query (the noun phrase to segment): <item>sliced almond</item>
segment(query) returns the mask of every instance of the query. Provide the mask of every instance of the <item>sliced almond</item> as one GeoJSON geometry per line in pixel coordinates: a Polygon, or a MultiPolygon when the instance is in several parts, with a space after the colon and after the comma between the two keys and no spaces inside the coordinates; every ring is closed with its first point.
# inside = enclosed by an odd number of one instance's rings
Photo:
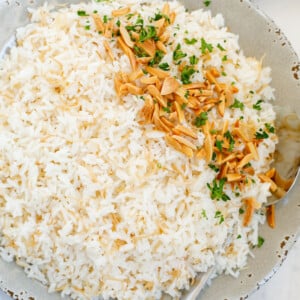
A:
{"type": "Polygon", "coordinates": [[[105,28],[100,16],[96,14],[92,14],[92,17],[95,23],[97,30],[98,31],[104,33],[105,28]]]}
{"type": "Polygon", "coordinates": [[[170,22],[170,24],[174,24],[176,17],[176,13],[175,12],[171,12],[169,16],[170,22]]]}
{"type": "Polygon", "coordinates": [[[264,182],[270,183],[270,190],[271,192],[275,192],[277,189],[278,188],[275,182],[267,176],[264,174],[259,174],[258,176],[261,181],[264,182]]]}
{"type": "Polygon", "coordinates": [[[237,173],[233,173],[235,174],[227,174],[226,177],[228,182],[234,182],[239,181],[243,178],[241,174],[237,173]]]}
{"type": "Polygon", "coordinates": [[[204,147],[206,152],[206,160],[207,162],[211,161],[213,153],[213,140],[211,135],[209,131],[208,122],[205,122],[207,123],[203,126],[203,130],[205,135],[204,147]]]}
{"type": "Polygon", "coordinates": [[[166,31],[164,32],[160,35],[160,40],[162,43],[166,43],[169,39],[170,37],[170,33],[166,31]]]}
{"type": "Polygon", "coordinates": [[[234,136],[238,136],[240,138],[245,142],[249,142],[250,140],[248,138],[240,128],[233,128],[232,133],[234,136]]]}
{"type": "Polygon", "coordinates": [[[167,49],[164,44],[160,41],[157,41],[156,44],[157,49],[158,49],[164,53],[166,54],[167,53],[167,49]]]}
{"type": "Polygon", "coordinates": [[[185,117],[183,109],[182,109],[180,104],[176,101],[177,102],[174,102],[175,109],[177,113],[179,123],[181,123],[185,121],[185,117]]]}
{"type": "Polygon", "coordinates": [[[131,83],[127,83],[125,84],[127,88],[129,93],[135,95],[142,95],[143,93],[143,89],[131,83]]]}
{"type": "Polygon", "coordinates": [[[185,138],[182,137],[178,135],[172,135],[172,137],[180,143],[192,149],[192,150],[196,150],[198,148],[195,145],[185,138]]]}
{"type": "Polygon", "coordinates": [[[276,171],[276,169],[274,168],[272,168],[266,172],[265,175],[270,178],[272,179],[275,175],[276,171]]]}
{"type": "Polygon", "coordinates": [[[252,153],[250,153],[243,157],[243,158],[239,163],[238,162],[237,169],[241,169],[242,168],[246,165],[254,158],[252,153]]]}
{"type": "Polygon", "coordinates": [[[151,122],[152,120],[153,115],[154,111],[154,102],[151,96],[150,95],[146,95],[148,96],[145,96],[145,102],[143,107],[141,111],[141,113],[144,117],[147,122],[151,122]]]}
{"type": "Polygon", "coordinates": [[[222,93],[220,97],[219,103],[217,107],[219,113],[221,117],[223,117],[225,112],[225,95],[222,93]]]}
{"type": "Polygon", "coordinates": [[[147,40],[142,43],[137,43],[136,45],[140,48],[144,50],[149,56],[150,54],[150,57],[154,57],[156,52],[156,46],[155,42],[151,39],[149,39],[147,40]]]}
{"type": "Polygon", "coordinates": [[[248,142],[246,145],[246,147],[253,156],[254,161],[255,160],[258,160],[259,158],[259,156],[256,148],[252,142],[248,142]]]}
{"type": "Polygon", "coordinates": [[[144,65],[149,63],[152,59],[152,57],[136,57],[136,61],[139,63],[144,65]]]}
{"type": "Polygon", "coordinates": [[[189,157],[193,157],[193,150],[188,147],[185,147],[185,146],[181,144],[172,137],[168,135],[165,136],[165,137],[167,144],[168,144],[177,150],[183,153],[187,156],[189,157]]]}
{"type": "Polygon", "coordinates": [[[266,213],[268,225],[272,228],[275,228],[275,205],[271,205],[267,207],[266,213]]]}
{"type": "Polygon", "coordinates": [[[162,10],[162,14],[166,15],[167,17],[169,15],[170,11],[170,6],[168,2],[166,2],[163,7],[162,10]]]}
{"type": "Polygon", "coordinates": [[[279,172],[276,171],[275,175],[274,180],[277,185],[282,188],[286,191],[288,191],[293,183],[293,179],[290,179],[286,180],[280,176],[279,172]]]}
{"type": "Polygon", "coordinates": [[[174,127],[174,124],[167,118],[163,116],[162,115],[161,120],[165,125],[171,129],[175,128],[174,127]]]}
{"type": "Polygon", "coordinates": [[[105,39],[103,43],[105,49],[106,49],[107,52],[112,61],[114,60],[114,56],[112,52],[112,49],[111,49],[109,44],[105,39]]]}
{"type": "Polygon", "coordinates": [[[150,76],[152,77],[143,76],[140,80],[141,83],[149,85],[150,84],[155,84],[158,78],[156,77],[158,76],[150,76]]]}
{"type": "Polygon", "coordinates": [[[111,20],[106,24],[104,24],[105,29],[104,30],[104,37],[108,38],[112,38],[112,34],[114,25],[113,20],[111,20]]]}
{"type": "Polygon", "coordinates": [[[172,77],[168,77],[164,79],[161,91],[161,95],[167,95],[176,92],[180,85],[178,81],[174,78],[172,77]]]}
{"type": "Polygon", "coordinates": [[[156,30],[158,37],[160,37],[164,31],[165,28],[164,24],[165,26],[165,18],[161,18],[160,20],[156,21],[155,25],[156,29],[156,30]]]}
{"type": "Polygon", "coordinates": [[[138,69],[136,70],[129,75],[129,81],[131,81],[131,82],[136,80],[140,78],[144,75],[143,71],[140,69],[138,69]]]}
{"type": "Polygon", "coordinates": [[[244,199],[245,205],[246,205],[246,209],[244,217],[243,224],[244,226],[248,226],[250,223],[252,219],[255,209],[261,208],[259,202],[258,204],[255,198],[251,197],[248,198],[244,199]]]}
{"type": "Polygon", "coordinates": [[[192,83],[183,85],[185,89],[189,90],[194,89],[204,89],[206,87],[205,83],[201,82],[194,82],[196,83],[192,83]]]}
{"type": "Polygon", "coordinates": [[[130,36],[128,32],[124,26],[122,25],[121,24],[119,31],[120,29],[120,33],[122,38],[126,44],[129,48],[133,48],[134,46],[134,42],[132,41],[130,36]]]}
{"type": "Polygon", "coordinates": [[[180,125],[176,125],[176,126],[173,130],[174,133],[179,135],[182,134],[190,137],[194,139],[197,139],[198,137],[196,133],[191,129],[187,127],[180,125]]]}
{"type": "Polygon", "coordinates": [[[113,17],[117,17],[122,16],[129,13],[130,11],[130,7],[126,7],[116,10],[114,10],[112,11],[112,15],[113,17]]]}
{"type": "Polygon", "coordinates": [[[157,100],[163,107],[167,107],[167,103],[166,102],[162,96],[157,88],[153,85],[149,85],[148,87],[147,85],[147,91],[148,91],[150,95],[154,97],[154,99],[158,99],[157,100]]]}
{"type": "Polygon", "coordinates": [[[169,77],[169,73],[165,71],[155,68],[148,66],[146,66],[145,69],[147,72],[154,76],[156,76],[160,79],[165,79],[163,78],[169,77]]]}

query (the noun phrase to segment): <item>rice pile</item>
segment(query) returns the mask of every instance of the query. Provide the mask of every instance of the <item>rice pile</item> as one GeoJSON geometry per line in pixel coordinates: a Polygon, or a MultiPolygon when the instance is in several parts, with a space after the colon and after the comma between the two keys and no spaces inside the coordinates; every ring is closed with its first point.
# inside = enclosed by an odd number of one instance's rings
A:
{"type": "MultiPolygon", "coordinates": [[[[138,12],[146,24],[163,6],[163,1],[152,1],[141,7],[141,1],[124,0],[74,5],[54,10],[46,5],[31,12],[32,23],[16,31],[17,45],[1,60],[0,83],[0,207],[1,257],[8,261],[14,260],[23,267],[28,276],[48,285],[50,292],[58,291],[75,299],[88,299],[101,294],[103,298],[134,299],[159,299],[163,293],[179,298],[181,289],[188,288],[196,274],[214,266],[216,274],[226,273],[236,276],[245,265],[252,246],[257,244],[259,224],[264,223],[265,217],[261,210],[256,210],[248,226],[243,226],[243,215],[241,209],[244,197],[254,197],[259,204],[264,203],[269,193],[269,184],[260,182],[257,175],[249,176],[249,182],[241,193],[231,189],[230,184],[223,187],[231,201],[211,200],[211,192],[207,185],[217,176],[204,159],[190,158],[166,145],[164,132],[156,130],[151,124],[141,125],[140,111],[145,103],[141,98],[130,94],[120,100],[115,91],[114,76],[117,72],[132,72],[129,59],[118,46],[115,37],[109,41],[115,60],[110,59],[103,44],[105,37],[97,31],[91,15],[110,16],[112,11],[130,5],[131,13],[138,12]],[[80,16],[77,11],[84,11],[88,16],[80,16]]],[[[209,66],[224,70],[219,80],[238,89],[234,97],[244,104],[243,110],[226,108],[224,118],[231,125],[240,119],[259,128],[274,122],[275,114],[269,101],[273,95],[269,68],[262,68],[261,62],[244,56],[238,44],[238,36],[227,31],[222,15],[212,17],[209,11],[186,12],[182,4],[170,2],[170,9],[176,13],[176,20],[167,29],[171,33],[166,54],[162,61],[171,65],[171,74],[178,77],[178,70],[172,59],[173,50],[179,42],[182,51],[187,54],[186,60],[193,55],[198,56],[197,71],[192,78],[193,82],[204,80],[203,70],[209,66]],[[199,49],[201,37],[214,46],[209,59],[203,60],[199,49]],[[193,44],[184,43],[185,38],[198,40],[193,44]],[[259,99],[260,110],[252,109],[259,99]]],[[[268,170],[277,139],[275,135],[262,141],[258,146],[259,160],[251,162],[257,174],[268,170]]],[[[213,107],[208,116],[208,121],[218,123],[217,109],[213,107]]],[[[204,145],[204,134],[198,130],[198,148],[204,145]]],[[[130,16],[121,16],[122,21],[130,16]]]]}

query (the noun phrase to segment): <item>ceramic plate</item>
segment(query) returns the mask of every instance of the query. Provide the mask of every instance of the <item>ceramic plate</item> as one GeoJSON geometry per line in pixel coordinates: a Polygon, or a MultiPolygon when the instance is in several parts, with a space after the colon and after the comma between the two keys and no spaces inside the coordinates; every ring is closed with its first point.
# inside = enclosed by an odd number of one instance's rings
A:
{"type": "MultiPolygon", "coordinates": [[[[298,59],[289,42],[273,22],[254,6],[247,1],[239,0],[213,0],[209,7],[214,14],[222,12],[229,30],[240,35],[240,45],[247,56],[254,56],[258,58],[265,56],[264,64],[272,67],[272,85],[276,90],[276,105],[281,113],[283,111],[288,113],[293,111],[300,115],[300,65],[298,59]]],[[[247,268],[241,272],[240,277],[236,279],[229,276],[221,276],[215,279],[212,284],[203,291],[199,299],[204,300],[245,299],[251,293],[270,278],[282,263],[296,239],[299,232],[300,222],[300,182],[299,177],[288,198],[278,205],[276,220],[277,224],[276,229],[271,229],[266,225],[261,227],[259,234],[265,238],[265,243],[262,248],[254,250],[255,258],[249,258],[247,268]]],[[[39,283],[26,277],[22,270],[13,263],[6,263],[0,260],[0,287],[14,298],[23,299],[39,299],[48,300],[61,299],[58,294],[48,294],[46,288],[39,283]]],[[[44,1],[40,0],[8,1],[0,0],[0,48],[5,51],[5,46],[13,42],[13,36],[16,28],[28,22],[26,10],[28,6],[35,7],[41,5],[44,1]]],[[[281,163],[282,172],[286,174],[293,171],[292,166],[299,153],[300,145],[299,140],[298,150],[288,155],[288,159],[281,163]]],[[[202,1],[188,0],[183,2],[190,11],[203,6],[202,1]]],[[[64,1],[58,1],[48,0],[49,3],[63,3],[64,1]]],[[[77,3],[81,1],[65,1],[69,3],[77,3]]],[[[282,144],[286,145],[286,139],[282,144]]]]}

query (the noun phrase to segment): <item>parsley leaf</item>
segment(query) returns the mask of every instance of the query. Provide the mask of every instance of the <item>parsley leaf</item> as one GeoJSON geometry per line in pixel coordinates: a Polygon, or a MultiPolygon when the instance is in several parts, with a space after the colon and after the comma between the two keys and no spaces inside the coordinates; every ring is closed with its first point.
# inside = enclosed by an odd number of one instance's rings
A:
{"type": "Polygon", "coordinates": [[[207,186],[211,192],[211,198],[212,200],[216,199],[217,201],[221,200],[226,201],[230,200],[230,198],[223,190],[226,180],[227,179],[223,178],[218,181],[215,178],[213,181],[211,186],[208,182],[207,185],[207,186]]]}
{"type": "Polygon", "coordinates": [[[227,140],[228,138],[229,144],[229,151],[232,151],[234,147],[235,142],[233,137],[229,131],[226,131],[224,134],[224,136],[227,140]]]}
{"type": "Polygon", "coordinates": [[[206,215],[206,210],[204,209],[202,209],[201,214],[206,220],[208,220],[207,213],[206,215]]]}
{"type": "Polygon", "coordinates": [[[78,17],[79,16],[87,16],[89,15],[85,12],[87,11],[79,10],[77,12],[78,17]]]}
{"type": "Polygon", "coordinates": [[[253,109],[255,109],[259,111],[262,109],[260,105],[263,101],[264,100],[259,100],[256,102],[257,103],[253,105],[253,109]]]}
{"type": "Polygon", "coordinates": [[[219,151],[222,152],[222,147],[223,149],[222,144],[223,146],[223,141],[219,140],[218,141],[217,139],[215,144],[219,151]]]}
{"type": "Polygon", "coordinates": [[[173,60],[177,61],[178,60],[187,56],[187,54],[183,52],[182,53],[181,46],[179,43],[176,47],[174,52],[173,53],[173,60]]]}
{"type": "Polygon", "coordinates": [[[236,108],[242,110],[244,109],[244,104],[237,99],[235,97],[234,102],[230,107],[231,108],[236,108]]]}
{"type": "Polygon", "coordinates": [[[197,39],[193,38],[191,39],[185,38],[184,40],[186,44],[191,45],[195,45],[193,44],[197,43],[197,39]]]}
{"type": "Polygon", "coordinates": [[[244,212],[245,212],[243,208],[240,208],[239,210],[239,214],[244,214],[244,212]]]}
{"type": "Polygon", "coordinates": [[[207,51],[212,52],[213,48],[212,44],[207,43],[204,38],[201,38],[201,49],[200,47],[202,54],[206,54],[207,51]]]}
{"type": "Polygon", "coordinates": [[[218,43],[217,45],[217,49],[218,48],[222,51],[226,51],[226,49],[222,47],[222,45],[218,43]]]}
{"type": "Polygon", "coordinates": [[[155,41],[158,40],[157,34],[156,32],[156,28],[153,26],[148,25],[148,26],[142,28],[140,33],[139,40],[141,42],[143,42],[149,39],[152,39],[152,37],[155,41]]]}
{"type": "Polygon", "coordinates": [[[265,240],[264,239],[263,237],[259,236],[258,237],[257,247],[259,248],[263,246],[261,245],[263,245],[265,240]]]}
{"type": "Polygon", "coordinates": [[[208,164],[209,167],[217,173],[218,173],[220,169],[213,164],[208,164]]]}
{"type": "Polygon", "coordinates": [[[208,120],[208,116],[207,112],[201,112],[200,115],[197,116],[195,120],[195,126],[198,127],[205,125],[206,121],[208,120]]]}
{"type": "Polygon", "coordinates": [[[185,66],[182,71],[181,76],[181,80],[183,84],[187,84],[191,83],[190,78],[196,71],[192,66],[185,66]]]}
{"type": "Polygon", "coordinates": [[[219,223],[220,225],[223,221],[224,223],[224,217],[221,212],[222,211],[216,211],[215,216],[215,218],[219,218],[220,220],[219,219],[219,223]]]}
{"type": "Polygon", "coordinates": [[[275,129],[271,124],[267,123],[265,123],[265,126],[267,130],[271,133],[275,133],[275,129]]]}
{"type": "Polygon", "coordinates": [[[170,68],[169,64],[165,62],[166,63],[162,63],[158,65],[159,68],[165,71],[169,71],[170,69],[170,68]]]}
{"type": "Polygon", "coordinates": [[[206,0],[204,1],[203,2],[206,7],[208,7],[210,5],[211,1],[210,0],[206,0]]]}
{"type": "Polygon", "coordinates": [[[150,66],[154,66],[156,64],[160,63],[160,62],[162,59],[164,55],[164,52],[160,50],[156,50],[153,59],[150,60],[148,64],[150,66]]]}
{"type": "Polygon", "coordinates": [[[189,56],[189,60],[191,65],[195,65],[199,62],[199,58],[198,58],[194,55],[190,57],[189,56]]]}
{"type": "Polygon", "coordinates": [[[258,139],[267,139],[269,136],[266,132],[261,129],[259,131],[255,133],[255,138],[258,139]]]}

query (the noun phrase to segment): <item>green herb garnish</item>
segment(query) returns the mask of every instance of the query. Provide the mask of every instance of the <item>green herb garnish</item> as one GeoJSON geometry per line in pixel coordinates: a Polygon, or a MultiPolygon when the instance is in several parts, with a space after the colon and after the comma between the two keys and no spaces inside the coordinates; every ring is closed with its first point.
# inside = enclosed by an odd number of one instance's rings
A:
{"type": "Polygon", "coordinates": [[[255,138],[258,139],[267,139],[269,136],[266,132],[261,129],[259,131],[255,133],[255,138]]]}
{"type": "Polygon", "coordinates": [[[231,108],[236,108],[242,110],[244,109],[244,104],[237,99],[235,97],[234,102],[230,107],[231,108]]]}
{"type": "Polygon", "coordinates": [[[223,221],[224,223],[224,217],[221,212],[222,211],[216,211],[215,216],[215,218],[219,218],[220,220],[219,219],[219,223],[220,225],[223,221]]]}
{"type": "Polygon", "coordinates": [[[217,49],[218,48],[222,51],[226,51],[226,49],[221,46],[222,45],[218,43],[217,45],[217,49]]]}
{"type": "Polygon", "coordinates": [[[165,71],[169,71],[170,69],[170,67],[168,63],[162,63],[158,65],[159,68],[165,71]]]}
{"type": "Polygon", "coordinates": [[[217,173],[218,173],[220,169],[213,164],[208,164],[208,165],[211,169],[217,173]]]}
{"type": "Polygon", "coordinates": [[[259,100],[256,102],[257,103],[253,105],[253,109],[255,109],[259,111],[262,109],[260,104],[264,101],[263,100],[259,100]]]}
{"type": "Polygon", "coordinates": [[[192,66],[185,66],[182,71],[181,74],[181,80],[183,84],[187,84],[191,83],[190,78],[196,71],[192,66]]]}
{"type": "Polygon", "coordinates": [[[190,57],[189,56],[189,60],[191,65],[195,65],[199,62],[199,58],[198,58],[194,55],[190,57]]]}
{"type": "Polygon", "coordinates": [[[195,120],[195,126],[198,127],[205,125],[206,121],[208,120],[208,116],[207,112],[201,112],[200,115],[197,116],[195,120]]]}
{"type": "Polygon", "coordinates": [[[197,43],[197,39],[193,38],[191,39],[185,38],[184,40],[186,44],[191,45],[195,45],[193,44],[197,43]]]}
{"type": "Polygon", "coordinates": [[[85,12],[87,11],[79,10],[77,12],[78,17],[79,16],[90,16],[85,12]]]}
{"type": "Polygon", "coordinates": [[[153,59],[150,60],[148,64],[149,66],[153,66],[159,63],[160,63],[160,62],[162,59],[164,55],[164,52],[160,50],[156,50],[153,59]]]}
{"type": "Polygon", "coordinates": [[[201,38],[201,49],[200,47],[202,54],[206,54],[207,51],[212,52],[213,48],[212,44],[207,43],[204,38],[201,38]]]}
{"type": "Polygon", "coordinates": [[[226,201],[230,200],[230,198],[223,190],[226,180],[226,178],[223,178],[219,180],[214,179],[211,186],[208,182],[207,185],[207,186],[211,192],[211,199],[219,201],[220,200],[226,201]]]}
{"type": "Polygon", "coordinates": [[[228,138],[229,144],[229,151],[233,151],[234,146],[235,142],[233,137],[229,131],[226,131],[224,134],[224,136],[227,140],[228,138]]]}
{"type": "Polygon", "coordinates": [[[267,130],[271,133],[275,133],[275,129],[271,124],[267,123],[265,123],[265,126],[267,130]]]}
{"type": "Polygon", "coordinates": [[[173,53],[173,60],[177,61],[182,58],[186,57],[187,55],[187,54],[183,52],[182,53],[181,46],[179,43],[176,47],[174,52],[173,53]]]}
{"type": "Polygon", "coordinates": [[[264,239],[263,237],[259,236],[258,237],[257,247],[259,248],[263,246],[261,245],[263,245],[265,240],[264,239]]]}

